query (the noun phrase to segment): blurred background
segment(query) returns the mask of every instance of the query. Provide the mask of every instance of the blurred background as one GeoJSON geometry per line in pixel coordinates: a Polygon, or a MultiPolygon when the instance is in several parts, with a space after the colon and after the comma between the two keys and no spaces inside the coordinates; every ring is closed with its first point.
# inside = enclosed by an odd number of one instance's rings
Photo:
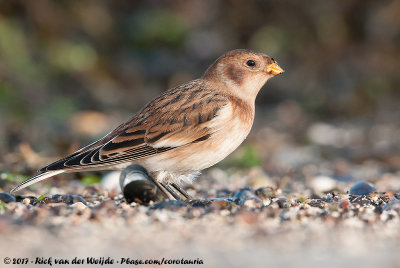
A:
{"type": "Polygon", "coordinates": [[[4,257],[95,257],[104,256],[150,258],[201,257],[209,267],[229,266],[282,267],[400,267],[399,251],[400,173],[400,0],[299,1],[295,0],[124,0],[102,1],[0,0],[0,195],[0,251],[4,257]],[[237,48],[255,49],[272,56],[286,72],[270,80],[257,96],[255,124],[247,140],[227,159],[204,172],[192,186],[185,186],[189,193],[197,198],[236,196],[237,192],[252,193],[251,189],[259,189],[269,202],[260,210],[214,202],[215,206],[203,210],[199,207],[162,207],[128,206],[114,191],[118,185],[118,173],[67,174],[32,186],[20,193],[31,198],[16,202],[4,201],[7,191],[41,167],[99,138],[129,118],[149,101],[165,90],[200,76],[214,60],[229,50],[237,48]],[[354,199],[347,192],[370,192],[376,190],[381,193],[354,199]],[[366,189],[355,181],[365,180],[373,184],[366,189]],[[66,195],[62,205],[58,194],[79,194],[79,196],[66,195]]]}
{"type": "MultiPolygon", "coordinates": [[[[165,90],[186,81],[200,77],[208,66],[218,57],[229,50],[239,48],[255,49],[274,57],[286,72],[268,82],[257,98],[255,126],[244,147],[222,164],[243,167],[260,166],[270,174],[286,172],[297,166],[304,166],[322,159],[329,162],[336,173],[346,175],[348,162],[361,164],[378,162],[388,172],[396,172],[400,166],[400,111],[399,107],[400,95],[400,1],[351,0],[345,1],[307,1],[307,5],[299,1],[184,0],[176,1],[82,1],[16,0],[12,1],[0,1],[0,170],[28,175],[51,158],[63,156],[105,134],[127,119],[149,101],[165,90]]],[[[314,169],[306,167],[304,174],[314,169]]]]}

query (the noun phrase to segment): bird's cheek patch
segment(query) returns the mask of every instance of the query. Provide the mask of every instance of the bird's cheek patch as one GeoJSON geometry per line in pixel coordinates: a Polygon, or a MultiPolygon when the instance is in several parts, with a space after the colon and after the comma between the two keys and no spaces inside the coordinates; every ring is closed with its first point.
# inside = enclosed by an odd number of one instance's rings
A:
{"type": "Polygon", "coordinates": [[[239,69],[234,67],[235,66],[229,66],[226,71],[226,77],[234,82],[235,84],[240,85],[242,84],[244,77],[244,73],[243,71],[239,69]]]}

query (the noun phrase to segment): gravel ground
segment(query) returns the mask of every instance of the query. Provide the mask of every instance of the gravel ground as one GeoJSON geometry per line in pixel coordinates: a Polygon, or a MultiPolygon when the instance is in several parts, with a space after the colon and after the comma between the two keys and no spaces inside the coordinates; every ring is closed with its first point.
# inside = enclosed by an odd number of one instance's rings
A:
{"type": "MultiPolygon", "coordinates": [[[[374,267],[381,265],[396,267],[400,265],[399,251],[400,227],[400,195],[390,191],[385,193],[374,191],[366,195],[351,195],[340,189],[319,195],[307,191],[292,193],[269,187],[254,188],[248,186],[232,193],[228,187],[216,192],[206,190],[211,183],[207,176],[214,177],[213,184],[224,184],[226,179],[222,170],[213,168],[200,180],[196,189],[189,189],[190,193],[204,197],[220,197],[210,203],[193,202],[189,204],[177,201],[163,201],[146,205],[137,203],[127,204],[121,194],[111,193],[96,185],[84,188],[75,182],[63,191],[81,192],[83,196],[57,195],[46,197],[40,201],[33,197],[16,196],[21,202],[9,202],[2,210],[0,218],[1,248],[2,256],[11,258],[24,257],[34,261],[36,257],[68,258],[110,257],[118,261],[122,258],[141,259],[200,259],[207,267],[220,266],[242,267],[249,265],[258,267],[279,266],[287,267],[298,266],[355,266],[374,267]]],[[[366,184],[362,183],[358,190],[364,191],[366,184]]],[[[341,183],[344,188],[349,187],[351,183],[341,183]]],[[[232,178],[230,186],[239,182],[232,178]]],[[[329,180],[317,177],[311,184],[319,180],[329,180]]],[[[62,191],[54,187],[52,191],[62,191]]]]}
{"type": "MultiPolygon", "coordinates": [[[[310,141],[307,145],[296,140],[296,131],[284,132],[277,127],[256,129],[249,140],[261,150],[259,166],[237,168],[227,162],[223,165],[206,170],[194,184],[186,187],[189,193],[200,200],[212,198],[211,202],[156,201],[145,204],[139,202],[128,204],[118,189],[118,173],[104,174],[102,183],[85,186],[79,181],[59,177],[49,181],[50,185],[39,184],[13,198],[4,193],[0,195],[0,231],[1,235],[0,250],[3,264],[6,258],[29,258],[28,264],[0,265],[19,267],[35,266],[36,257],[52,258],[52,266],[56,259],[63,258],[71,262],[76,257],[83,260],[82,266],[95,266],[87,263],[87,257],[103,258],[107,261],[114,260],[114,266],[135,266],[135,264],[120,264],[124,259],[191,260],[203,263],[205,267],[229,266],[234,267],[252,266],[257,267],[359,267],[400,267],[400,174],[398,170],[399,161],[393,146],[398,142],[398,136],[371,139],[363,138],[372,135],[367,129],[315,123],[308,126],[304,131],[310,141]],[[39,198],[44,193],[48,194],[39,198]]],[[[6,192],[18,182],[11,182],[8,173],[0,175],[2,191],[6,192]]],[[[386,133],[387,126],[383,125],[381,129],[370,130],[379,138],[386,133]]],[[[230,161],[234,162],[244,155],[247,147],[243,146],[230,161]]]]}

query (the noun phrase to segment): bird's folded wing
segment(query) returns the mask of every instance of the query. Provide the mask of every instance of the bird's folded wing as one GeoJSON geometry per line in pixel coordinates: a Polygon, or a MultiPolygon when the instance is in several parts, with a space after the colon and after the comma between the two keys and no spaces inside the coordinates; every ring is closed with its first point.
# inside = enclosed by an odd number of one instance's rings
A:
{"type": "Polygon", "coordinates": [[[228,100],[225,96],[216,94],[211,91],[202,91],[197,92],[199,96],[194,96],[180,92],[169,92],[168,98],[161,96],[149,104],[129,121],[98,141],[88,146],[65,158],[51,164],[39,170],[41,172],[61,170],[98,169],[140,159],[171,150],[175,148],[206,140],[212,136],[214,132],[219,130],[212,123],[213,119],[218,116],[219,110],[228,104],[228,100]]]}

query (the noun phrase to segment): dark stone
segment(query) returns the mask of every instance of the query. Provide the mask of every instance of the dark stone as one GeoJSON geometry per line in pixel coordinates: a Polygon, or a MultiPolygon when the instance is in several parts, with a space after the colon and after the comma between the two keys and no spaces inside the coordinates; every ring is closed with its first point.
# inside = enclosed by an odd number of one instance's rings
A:
{"type": "Polygon", "coordinates": [[[151,201],[156,201],[159,199],[159,195],[157,193],[157,187],[151,182],[147,180],[135,180],[137,181],[132,181],[126,185],[123,189],[123,194],[125,198],[127,203],[137,202],[138,203],[148,203],[151,201]]]}
{"type": "Polygon", "coordinates": [[[192,207],[196,207],[205,208],[210,206],[212,202],[211,200],[193,199],[195,200],[191,200],[188,202],[192,207]]]}
{"type": "Polygon", "coordinates": [[[238,204],[242,206],[243,206],[246,200],[253,199],[257,201],[262,203],[263,201],[254,193],[254,189],[252,187],[248,186],[245,187],[241,189],[236,192],[232,199],[238,204]]]}
{"type": "Polygon", "coordinates": [[[10,194],[5,192],[1,192],[3,193],[0,193],[0,201],[4,202],[5,203],[16,202],[16,198],[10,194]]]}
{"type": "Polygon", "coordinates": [[[376,189],[373,185],[365,181],[357,181],[350,189],[349,194],[354,195],[367,195],[375,191],[376,189]]]}
{"type": "Polygon", "coordinates": [[[51,199],[46,199],[49,201],[46,203],[60,203],[73,204],[79,202],[86,204],[86,200],[82,197],[78,195],[68,194],[64,195],[56,194],[58,195],[53,195],[51,199]]]}
{"type": "Polygon", "coordinates": [[[130,165],[121,172],[120,179],[120,186],[123,193],[125,199],[127,203],[137,202],[138,203],[143,203],[147,204],[151,201],[159,201],[161,196],[160,192],[156,185],[152,181],[146,169],[139,165],[130,165]]]}
{"type": "Polygon", "coordinates": [[[283,197],[279,197],[281,198],[278,198],[278,200],[276,200],[277,205],[278,203],[279,208],[289,208],[290,206],[290,204],[287,198],[283,197]]]}
{"type": "Polygon", "coordinates": [[[180,200],[166,200],[168,201],[163,201],[154,205],[149,208],[152,209],[164,209],[173,210],[171,211],[177,210],[182,207],[185,207],[189,204],[185,202],[180,200]]]}

